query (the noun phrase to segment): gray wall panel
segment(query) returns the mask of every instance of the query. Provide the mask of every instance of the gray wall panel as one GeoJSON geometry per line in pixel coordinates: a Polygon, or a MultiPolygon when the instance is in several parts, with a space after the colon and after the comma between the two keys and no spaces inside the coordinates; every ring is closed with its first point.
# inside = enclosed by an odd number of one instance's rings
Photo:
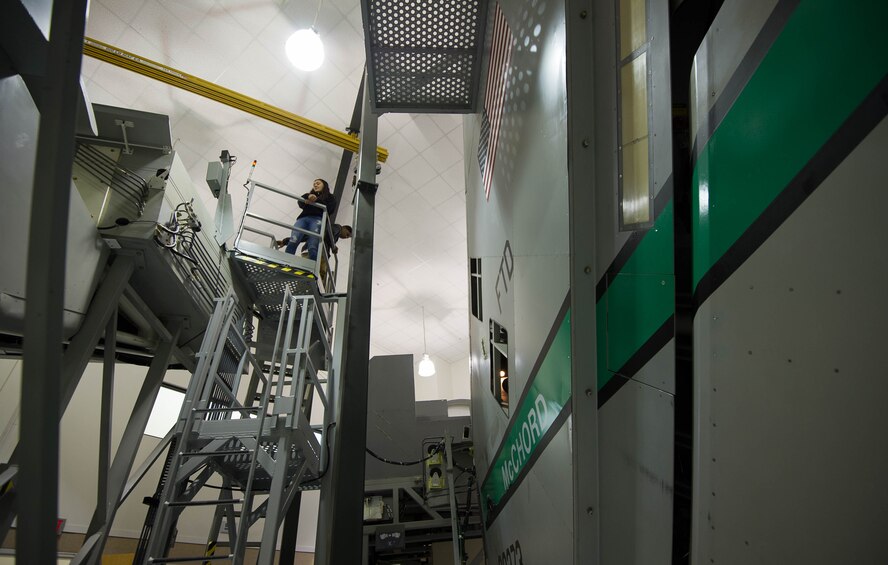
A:
{"type": "Polygon", "coordinates": [[[633,376],[633,380],[643,383],[672,394],[675,394],[675,340],[672,339],[643,367],[633,376]]]}
{"type": "Polygon", "coordinates": [[[884,317],[888,309],[888,259],[884,249],[888,228],[881,216],[888,205],[888,160],[888,119],[883,121],[769,239],[707,301],[695,317],[695,368],[697,381],[697,458],[695,469],[694,563],[785,564],[884,563],[888,548],[883,528],[888,521],[888,491],[883,486],[888,470],[888,412],[883,408],[888,389],[883,351],[888,338],[884,317]]]}
{"type": "Polygon", "coordinates": [[[600,500],[602,516],[601,525],[601,563],[618,565],[651,565],[671,563],[673,477],[673,425],[674,405],[673,396],[648,385],[631,382],[619,390],[611,400],[600,409],[600,500]]]}
{"type": "Polygon", "coordinates": [[[691,143],[693,144],[699,135],[704,142],[711,134],[706,117],[709,111],[718,99],[717,93],[721,93],[728,82],[734,74],[767,19],[777,4],[778,0],[726,0],[722,6],[703,42],[700,46],[691,71],[690,107],[691,111],[691,143]],[[706,65],[698,65],[696,60],[707,61],[706,65]],[[701,126],[707,128],[702,132],[697,132],[701,126]]]}
{"type": "MultiPolygon", "coordinates": [[[[26,85],[18,75],[0,80],[0,100],[3,110],[0,114],[0,176],[3,180],[2,197],[4,202],[0,208],[0,223],[3,227],[4,241],[0,251],[0,262],[4,267],[0,273],[0,331],[20,335],[23,330],[26,287],[25,277],[31,213],[33,176],[35,163],[39,113],[31,98],[26,85]]],[[[98,280],[99,269],[103,267],[109,251],[96,232],[95,225],[79,193],[72,184],[66,243],[66,272],[63,320],[65,338],[73,335],[80,326],[98,280]]]]}
{"type": "Polygon", "coordinates": [[[542,454],[533,469],[511,498],[507,510],[501,513],[487,533],[487,563],[519,563],[518,559],[501,561],[497,559],[517,541],[521,549],[520,557],[526,565],[565,565],[572,562],[572,546],[573,542],[570,467],[566,462],[570,459],[568,425],[565,424],[542,454]]]}

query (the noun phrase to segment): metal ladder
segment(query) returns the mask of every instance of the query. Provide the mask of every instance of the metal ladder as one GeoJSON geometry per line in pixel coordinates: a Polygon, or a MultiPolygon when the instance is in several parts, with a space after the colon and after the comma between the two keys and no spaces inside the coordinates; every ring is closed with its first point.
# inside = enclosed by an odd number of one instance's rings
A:
{"type": "Polygon", "coordinates": [[[326,318],[338,305],[340,297],[326,299],[318,295],[294,296],[287,287],[284,293],[270,367],[265,371],[240,333],[235,313],[236,300],[233,294],[218,300],[199,353],[198,365],[189,385],[176,429],[177,447],[170,460],[170,472],[158,504],[143,563],[167,563],[225,561],[242,564],[248,547],[259,548],[258,563],[273,564],[277,532],[297,491],[315,488],[326,467],[326,435],[335,416],[323,386],[331,387],[334,373],[331,327],[326,318]],[[215,507],[204,555],[167,557],[175,539],[177,523],[183,512],[193,507],[215,507]],[[329,379],[323,379],[309,352],[313,343],[320,343],[329,379]],[[324,408],[323,425],[310,425],[312,399],[319,398],[324,408]],[[261,518],[265,518],[260,541],[250,541],[251,528],[261,518]],[[217,489],[215,498],[196,496],[206,487],[217,489]],[[241,387],[241,377],[250,374],[251,386],[241,387]],[[208,481],[218,474],[222,486],[211,486],[208,481]],[[266,501],[256,504],[256,494],[268,494],[266,501]]]}

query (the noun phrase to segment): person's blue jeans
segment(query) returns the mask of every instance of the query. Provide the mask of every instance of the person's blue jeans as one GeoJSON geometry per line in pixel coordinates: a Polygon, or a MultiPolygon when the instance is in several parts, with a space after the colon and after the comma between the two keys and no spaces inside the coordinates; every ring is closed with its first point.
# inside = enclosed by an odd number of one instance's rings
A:
{"type": "MultiPolygon", "coordinates": [[[[318,237],[307,236],[307,235],[294,229],[291,234],[289,242],[286,247],[285,252],[294,255],[298,247],[303,241],[307,239],[306,245],[310,260],[316,260],[320,241],[318,237]]],[[[315,216],[306,216],[296,220],[294,224],[294,228],[299,228],[320,234],[321,226],[321,217],[315,216]]]]}

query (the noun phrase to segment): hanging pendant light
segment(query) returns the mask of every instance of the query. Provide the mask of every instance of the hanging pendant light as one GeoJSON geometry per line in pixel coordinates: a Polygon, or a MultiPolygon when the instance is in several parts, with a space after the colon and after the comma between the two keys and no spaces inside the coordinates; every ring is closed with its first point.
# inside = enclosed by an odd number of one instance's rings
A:
{"type": "Polygon", "coordinates": [[[316,29],[317,20],[323,0],[320,0],[312,26],[306,29],[301,29],[292,34],[288,39],[285,45],[285,51],[288,58],[293,65],[299,69],[305,71],[313,71],[320,67],[324,60],[324,50],[323,43],[316,29]]]}
{"type": "Polygon", "coordinates": [[[418,374],[422,377],[432,377],[436,372],[435,366],[428,353],[427,354],[426,331],[424,309],[422,306],[423,326],[424,353],[418,367],[418,374]]]}

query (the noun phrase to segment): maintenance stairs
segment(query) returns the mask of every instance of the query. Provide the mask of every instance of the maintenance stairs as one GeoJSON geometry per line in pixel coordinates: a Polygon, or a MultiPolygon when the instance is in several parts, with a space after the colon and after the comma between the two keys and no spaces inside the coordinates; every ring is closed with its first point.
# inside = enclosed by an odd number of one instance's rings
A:
{"type": "MultiPolygon", "coordinates": [[[[273,564],[277,534],[292,500],[300,490],[316,489],[328,466],[327,435],[335,421],[334,395],[339,359],[334,354],[332,315],[343,315],[343,297],[323,297],[317,292],[298,295],[285,285],[275,315],[277,329],[271,354],[263,363],[243,335],[244,320],[237,317],[237,300],[233,292],[218,300],[198,355],[198,365],[186,392],[160,494],[149,521],[151,525],[134,563],[167,563],[225,561],[242,564],[248,548],[258,548],[258,564],[273,564]],[[175,541],[177,523],[182,520],[208,518],[207,507],[215,508],[204,555],[168,556],[175,541]]],[[[336,333],[337,346],[342,334],[336,333]]]]}
{"type": "Polygon", "coordinates": [[[333,240],[330,221],[322,205],[322,233],[317,260],[281,252],[269,225],[291,231],[292,225],[253,212],[259,191],[280,201],[278,207],[295,209],[301,198],[256,181],[249,181],[246,207],[229,258],[239,291],[218,299],[198,356],[197,367],[188,386],[171,448],[134,563],[167,563],[225,561],[242,564],[249,548],[258,548],[258,563],[272,565],[278,531],[292,501],[298,491],[317,489],[328,465],[328,434],[336,420],[335,399],[341,354],[342,325],[345,297],[335,293],[337,260],[327,244],[333,240]],[[209,507],[213,512],[204,555],[170,556],[180,520],[210,520],[209,507]],[[244,302],[253,306],[250,320],[238,315],[244,302]],[[252,315],[258,319],[258,332],[254,338],[252,315]]]}

